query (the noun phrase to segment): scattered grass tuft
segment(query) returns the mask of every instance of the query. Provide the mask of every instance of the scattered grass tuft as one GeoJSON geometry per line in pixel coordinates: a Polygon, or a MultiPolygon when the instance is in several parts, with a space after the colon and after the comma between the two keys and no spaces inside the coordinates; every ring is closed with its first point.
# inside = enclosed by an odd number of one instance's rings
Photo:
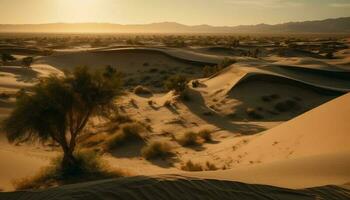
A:
{"type": "Polygon", "coordinates": [[[201,145],[202,143],[199,139],[198,134],[192,131],[187,131],[189,132],[185,132],[182,137],[178,138],[177,141],[180,145],[185,146],[192,146],[201,145]]]}
{"type": "Polygon", "coordinates": [[[203,167],[201,167],[203,166],[197,163],[194,163],[190,160],[189,159],[186,163],[181,166],[181,170],[188,171],[204,171],[203,167]]]}
{"type": "Polygon", "coordinates": [[[148,160],[160,158],[165,158],[173,155],[172,151],[171,150],[172,148],[170,144],[166,142],[163,142],[155,141],[146,145],[141,151],[142,156],[148,160]]]}
{"type": "Polygon", "coordinates": [[[113,149],[128,142],[143,141],[143,138],[142,133],[145,132],[145,127],[138,123],[131,123],[123,126],[120,131],[111,137],[106,143],[106,148],[109,150],[113,149]]]}
{"type": "Polygon", "coordinates": [[[206,142],[212,142],[213,140],[212,135],[212,131],[211,131],[207,129],[202,129],[204,130],[200,130],[198,133],[199,137],[200,137],[206,142]]]}

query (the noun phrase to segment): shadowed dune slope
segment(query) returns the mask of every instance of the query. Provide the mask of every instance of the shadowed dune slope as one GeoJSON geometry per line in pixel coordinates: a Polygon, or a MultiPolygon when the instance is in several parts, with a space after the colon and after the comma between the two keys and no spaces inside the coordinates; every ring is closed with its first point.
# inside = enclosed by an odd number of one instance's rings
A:
{"type": "Polygon", "coordinates": [[[284,123],[279,126],[265,132],[245,146],[238,150],[236,153],[243,152],[248,152],[248,155],[244,158],[247,160],[259,160],[270,161],[304,157],[309,156],[326,155],[331,153],[350,152],[350,144],[349,146],[350,136],[349,132],[350,126],[348,120],[350,117],[350,108],[349,104],[350,100],[350,93],[349,93],[295,118],[288,122],[284,123]]]}
{"type": "Polygon", "coordinates": [[[144,177],[122,178],[118,179],[87,183],[75,185],[70,185],[37,192],[24,192],[6,193],[0,194],[0,199],[13,200],[11,199],[22,200],[33,200],[46,199],[69,200],[73,199],[78,200],[108,200],[117,199],[138,200],[145,199],[143,200],[184,199],[222,199],[269,200],[273,199],[296,200],[310,200],[314,199],[325,200],[344,200],[350,198],[350,191],[340,187],[334,186],[329,186],[297,190],[287,189],[262,185],[252,185],[236,182],[205,179],[198,179],[174,175],[172,176],[144,177]]]}
{"type": "Polygon", "coordinates": [[[189,53],[184,52],[185,56],[178,55],[175,50],[173,54],[171,50],[167,50],[148,48],[116,48],[118,49],[98,50],[83,52],[66,53],[59,55],[50,56],[39,59],[38,63],[48,64],[59,69],[70,69],[77,66],[99,67],[103,67],[107,65],[117,66],[122,72],[135,72],[141,69],[156,67],[164,68],[177,67],[183,68],[190,67],[201,67],[208,64],[209,65],[213,64],[213,62],[208,62],[204,59],[197,59],[192,57],[187,59],[186,55],[189,53]]]}

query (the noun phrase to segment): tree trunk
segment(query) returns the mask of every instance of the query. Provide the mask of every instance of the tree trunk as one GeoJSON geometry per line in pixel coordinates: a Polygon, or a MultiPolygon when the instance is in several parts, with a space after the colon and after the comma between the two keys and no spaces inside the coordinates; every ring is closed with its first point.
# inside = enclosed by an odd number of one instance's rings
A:
{"type": "Polygon", "coordinates": [[[73,152],[71,150],[67,149],[68,150],[64,150],[64,153],[62,163],[61,162],[63,172],[66,174],[69,173],[67,174],[75,173],[76,170],[78,170],[78,165],[77,161],[73,155],[73,152]]]}

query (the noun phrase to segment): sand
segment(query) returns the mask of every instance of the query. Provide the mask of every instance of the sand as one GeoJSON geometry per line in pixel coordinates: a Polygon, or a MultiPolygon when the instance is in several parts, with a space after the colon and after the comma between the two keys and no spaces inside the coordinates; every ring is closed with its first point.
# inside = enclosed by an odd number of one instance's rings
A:
{"type": "MultiPolygon", "coordinates": [[[[350,191],[342,186],[350,182],[350,151],[347,119],[349,119],[350,84],[348,64],[349,52],[344,50],[337,53],[337,59],[328,60],[313,54],[297,51],[273,52],[260,59],[241,57],[237,57],[237,53],[224,48],[203,48],[127,47],[110,47],[106,48],[55,52],[50,56],[37,57],[32,69],[13,66],[0,67],[0,87],[2,91],[15,93],[20,87],[30,87],[40,78],[54,73],[62,75],[61,70],[71,69],[76,66],[87,66],[95,69],[110,65],[115,66],[130,78],[138,79],[146,74],[151,77],[149,82],[158,81],[159,71],[164,70],[175,73],[193,73],[191,78],[196,79],[200,77],[203,65],[219,63],[225,57],[236,58],[237,63],[208,78],[197,80],[202,84],[196,88],[190,87],[189,92],[190,101],[178,102],[173,93],[156,93],[145,97],[128,92],[118,101],[121,113],[126,114],[134,119],[151,125],[152,129],[148,136],[149,140],[164,140],[173,145],[178,161],[160,160],[150,162],[143,159],[139,152],[138,144],[126,146],[103,156],[112,167],[128,169],[131,173],[140,176],[64,186],[46,190],[31,192],[0,193],[0,199],[168,199],[350,199],[350,191]],[[185,148],[176,143],[174,138],[190,130],[197,131],[202,129],[212,130],[214,142],[204,144],[199,148],[185,148]],[[188,160],[200,163],[209,161],[224,170],[199,172],[185,172],[180,169],[182,164],[188,160]],[[286,111],[276,111],[276,103],[292,100],[298,106],[286,111]],[[264,102],[262,97],[268,95],[278,95],[277,99],[264,102]],[[263,118],[252,117],[247,114],[247,109],[252,109],[263,118]],[[163,106],[168,101],[173,103],[172,107],[163,106]],[[145,72],[156,67],[157,73],[145,72]],[[153,102],[151,107],[149,101],[153,102]]],[[[8,191],[13,189],[10,181],[31,175],[48,164],[48,160],[59,152],[31,145],[11,146],[1,136],[0,159],[5,163],[0,166],[0,189],[8,191]]],[[[0,108],[1,113],[4,117],[12,110],[13,99],[0,108]]]]}

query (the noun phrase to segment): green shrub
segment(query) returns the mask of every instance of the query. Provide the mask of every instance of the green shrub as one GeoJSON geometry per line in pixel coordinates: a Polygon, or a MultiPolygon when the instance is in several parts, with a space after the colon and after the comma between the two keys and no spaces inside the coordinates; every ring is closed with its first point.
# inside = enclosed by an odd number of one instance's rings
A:
{"type": "Polygon", "coordinates": [[[141,153],[143,157],[149,160],[152,159],[160,158],[164,158],[172,155],[171,149],[171,145],[169,143],[156,141],[148,144],[141,150],[141,153]]]}

